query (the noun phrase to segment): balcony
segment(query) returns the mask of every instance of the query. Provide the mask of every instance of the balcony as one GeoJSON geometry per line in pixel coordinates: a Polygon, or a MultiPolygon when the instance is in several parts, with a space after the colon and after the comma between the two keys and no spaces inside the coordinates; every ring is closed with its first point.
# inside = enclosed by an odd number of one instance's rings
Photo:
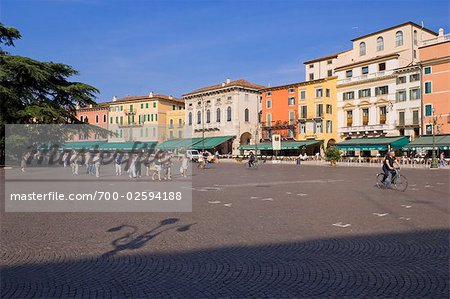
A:
{"type": "Polygon", "coordinates": [[[121,124],[117,127],[122,128],[128,128],[139,127],[143,127],[144,124],[142,123],[138,123],[134,122],[136,123],[121,124]]]}
{"type": "Polygon", "coordinates": [[[265,122],[262,125],[263,128],[276,129],[288,129],[296,126],[297,122],[296,120],[290,120],[288,121],[277,121],[269,123],[265,122]]]}
{"type": "Polygon", "coordinates": [[[372,79],[381,78],[388,76],[390,76],[394,74],[394,71],[392,70],[384,70],[386,71],[381,71],[369,74],[366,74],[359,76],[348,78],[342,79],[337,81],[337,85],[346,84],[368,80],[372,79]]]}
{"type": "Polygon", "coordinates": [[[124,112],[126,115],[136,115],[136,110],[132,109],[134,110],[131,110],[125,109],[124,112]]]}
{"type": "Polygon", "coordinates": [[[197,124],[193,125],[194,131],[195,132],[199,132],[206,131],[204,132],[213,131],[219,131],[220,129],[220,123],[207,123],[203,124],[197,124]]]}
{"type": "Polygon", "coordinates": [[[353,133],[371,131],[381,131],[386,130],[389,128],[388,125],[384,124],[379,124],[375,125],[371,125],[355,126],[351,126],[341,127],[340,130],[343,133],[353,133]]]}
{"type": "Polygon", "coordinates": [[[418,119],[400,119],[396,121],[396,127],[399,128],[406,128],[419,127],[420,125],[420,124],[418,119]]]}

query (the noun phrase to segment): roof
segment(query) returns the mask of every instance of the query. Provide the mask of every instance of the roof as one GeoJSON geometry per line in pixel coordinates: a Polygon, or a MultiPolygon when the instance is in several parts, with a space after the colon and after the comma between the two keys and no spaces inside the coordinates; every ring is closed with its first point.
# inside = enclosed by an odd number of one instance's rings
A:
{"type": "Polygon", "coordinates": [[[129,96],[122,98],[115,100],[117,101],[110,101],[105,103],[110,105],[113,104],[126,102],[130,101],[149,100],[163,100],[175,102],[176,102],[181,104],[185,102],[181,100],[167,95],[157,94],[153,94],[152,96],[148,95],[136,96],[129,96]]]}
{"type": "Polygon", "coordinates": [[[335,76],[331,77],[330,77],[319,79],[309,81],[305,81],[294,83],[276,86],[268,87],[262,89],[259,91],[267,91],[271,90],[280,89],[291,87],[295,87],[307,85],[310,85],[324,82],[328,80],[338,78],[335,76]]]}
{"type": "Polygon", "coordinates": [[[335,71],[343,69],[348,67],[371,62],[371,63],[377,60],[378,60],[391,57],[397,57],[400,55],[397,53],[393,53],[389,54],[377,56],[373,58],[368,59],[359,61],[345,65],[340,66],[335,68],[335,71]]]}
{"type": "Polygon", "coordinates": [[[429,33],[437,36],[439,34],[437,33],[424,27],[422,28],[422,26],[415,23],[411,21],[410,21],[400,24],[387,28],[377,31],[372,33],[357,37],[351,40],[351,41],[355,41],[369,36],[378,34],[400,27],[407,25],[410,25],[421,28],[421,29],[429,33]]]}
{"type": "Polygon", "coordinates": [[[308,64],[313,63],[319,61],[327,60],[333,58],[337,58],[338,55],[345,52],[349,51],[351,50],[344,50],[346,51],[342,51],[325,56],[317,58],[315,58],[311,60],[303,62],[303,64],[308,64]]]}
{"type": "Polygon", "coordinates": [[[231,81],[228,83],[222,83],[205,87],[195,90],[189,93],[183,95],[183,97],[189,95],[220,89],[224,88],[235,87],[244,87],[246,88],[259,90],[260,89],[265,88],[265,86],[253,83],[250,82],[242,79],[231,81]]]}

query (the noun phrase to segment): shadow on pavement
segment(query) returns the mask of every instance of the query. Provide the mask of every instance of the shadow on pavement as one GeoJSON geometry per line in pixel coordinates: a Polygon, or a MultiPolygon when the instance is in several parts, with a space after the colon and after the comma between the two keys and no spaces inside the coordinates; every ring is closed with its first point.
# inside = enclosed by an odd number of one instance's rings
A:
{"type": "MultiPolygon", "coordinates": [[[[414,297],[447,298],[449,294],[449,229],[401,233],[312,240],[308,241],[248,246],[234,246],[158,254],[123,252],[116,248],[113,254],[68,261],[5,267],[1,269],[1,298],[56,297],[131,297],[135,298],[150,297],[188,297],[192,298],[207,297],[334,297],[338,296],[355,297],[414,297]]],[[[127,242],[124,248],[128,249],[140,246],[152,238],[162,227],[176,222],[175,218],[144,234],[139,234],[127,242]]],[[[115,227],[109,231],[122,231],[125,227],[115,227]]]]}

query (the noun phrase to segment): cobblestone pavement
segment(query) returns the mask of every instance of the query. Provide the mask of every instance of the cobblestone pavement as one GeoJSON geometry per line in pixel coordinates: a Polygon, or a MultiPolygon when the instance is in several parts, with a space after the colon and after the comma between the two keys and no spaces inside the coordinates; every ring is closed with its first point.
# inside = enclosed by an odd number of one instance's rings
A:
{"type": "MultiPolygon", "coordinates": [[[[264,165],[257,170],[248,170],[242,165],[228,163],[215,165],[209,170],[193,170],[193,213],[1,213],[1,298],[120,297],[191,297],[246,297],[416,297],[449,298],[449,171],[403,170],[410,183],[405,193],[374,188],[376,169],[360,168],[278,165],[264,165]]],[[[60,178],[70,179],[69,170],[55,169],[60,178]]],[[[45,171],[39,179],[46,179],[45,171]]],[[[108,181],[108,175],[99,179],[108,181]]]]}

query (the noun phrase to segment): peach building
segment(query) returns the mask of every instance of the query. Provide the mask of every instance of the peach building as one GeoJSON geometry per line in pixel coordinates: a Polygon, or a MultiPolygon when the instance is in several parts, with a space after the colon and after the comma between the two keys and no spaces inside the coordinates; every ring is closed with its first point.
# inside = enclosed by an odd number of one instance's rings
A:
{"type": "MultiPolygon", "coordinates": [[[[97,126],[103,129],[108,129],[108,117],[109,111],[107,103],[101,103],[96,105],[90,105],[86,107],[81,108],[77,106],[76,116],[79,120],[85,123],[92,125],[97,126]]],[[[105,141],[109,138],[106,134],[93,133],[88,135],[82,134],[76,135],[71,139],[75,141],[80,140],[95,141],[99,140],[100,141],[105,141]]]]}
{"type": "Polygon", "coordinates": [[[433,133],[433,116],[436,116],[435,134],[450,134],[450,34],[444,35],[443,29],[439,29],[439,35],[435,38],[424,41],[419,49],[421,59],[423,94],[423,102],[422,135],[429,135],[433,133]]]}

